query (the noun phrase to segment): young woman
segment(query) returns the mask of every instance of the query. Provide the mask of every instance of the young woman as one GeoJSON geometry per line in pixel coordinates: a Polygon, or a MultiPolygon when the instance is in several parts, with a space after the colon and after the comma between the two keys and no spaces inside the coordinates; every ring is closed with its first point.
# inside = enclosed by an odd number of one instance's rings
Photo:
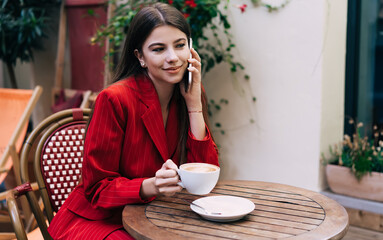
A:
{"type": "Polygon", "coordinates": [[[85,139],[82,181],[70,195],[54,218],[49,228],[50,235],[55,239],[133,239],[122,227],[122,208],[127,204],[147,203],[160,195],[171,196],[182,189],[177,185],[179,178],[176,171],[179,165],[185,162],[207,162],[218,166],[218,155],[216,146],[208,129],[206,100],[201,83],[201,68],[200,57],[194,49],[189,50],[188,41],[190,37],[190,29],[182,14],[171,6],[158,3],[152,6],[143,8],[133,19],[129,28],[120,62],[117,67],[114,83],[99,94],[95,103],[93,115],[89,124],[85,139]],[[192,74],[192,84],[186,89],[183,80],[189,70],[192,74]]]}

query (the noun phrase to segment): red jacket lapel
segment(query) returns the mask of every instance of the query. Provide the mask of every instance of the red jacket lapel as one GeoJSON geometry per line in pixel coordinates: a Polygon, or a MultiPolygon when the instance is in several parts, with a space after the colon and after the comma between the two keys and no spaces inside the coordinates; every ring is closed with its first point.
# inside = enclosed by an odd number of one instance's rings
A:
{"type": "Polygon", "coordinates": [[[168,119],[166,127],[166,134],[168,147],[168,151],[170,155],[169,157],[176,161],[175,154],[178,143],[179,135],[179,128],[178,117],[177,104],[176,99],[173,98],[170,104],[169,113],[168,119]]]}
{"type": "Polygon", "coordinates": [[[167,141],[161,110],[160,104],[157,93],[151,80],[145,77],[138,77],[137,80],[140,95],[139,97],[142,102],[147,106],[146,110],[142,113],[141,117],[146,128],[148,132],[156,147],[160,153],[165,162],[169,157],[167,141]]]}

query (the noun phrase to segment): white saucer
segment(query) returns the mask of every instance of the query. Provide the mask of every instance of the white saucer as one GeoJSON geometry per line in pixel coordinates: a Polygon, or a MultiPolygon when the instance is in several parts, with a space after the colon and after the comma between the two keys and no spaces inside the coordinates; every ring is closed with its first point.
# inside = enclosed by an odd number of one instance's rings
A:
{"type": "Polygon", "coordinates": [[[255,206],[253,202],[245,198],[238,197],[232,196],[212,196],[200,198],[192,202],[204,207],[207,210],[211,212],[220,212],[222,215],[208,214],[202,209],[194,205],[190,205],[190,208],[195,212],[204,218],[208,220],[220,222],[226,222],[235,221],[240,219],[254,210],[255,206]]]}

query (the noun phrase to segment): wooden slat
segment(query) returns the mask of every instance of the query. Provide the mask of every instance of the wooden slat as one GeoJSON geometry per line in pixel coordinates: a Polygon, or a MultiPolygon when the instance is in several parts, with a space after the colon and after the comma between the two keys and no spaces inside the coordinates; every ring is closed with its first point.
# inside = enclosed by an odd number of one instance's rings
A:
{"type": "Polygon", "coordinates": [[[261,209],[255,209],[252,214],[252,215],[257,216],[261,216],[270,219],[277,219],[304,224],[315,225],[319,226],[323,221],[322,219],[315,219],[298,216],[294,216],[278,213],[273,212],[265,211],[261,209]]]}
{"type": "Polygon", "coordinates": [[[246,218],[251,222],[264,223],[279,226],[284,226],[286,227],[299,229],[308,231],[313,229],[317,227],[320,224],[309,224],[295,221],[291,221],[291,219],[282,220],[268,217],[265,217],[253,214],[248,214],[250,215],[246,218]]]}

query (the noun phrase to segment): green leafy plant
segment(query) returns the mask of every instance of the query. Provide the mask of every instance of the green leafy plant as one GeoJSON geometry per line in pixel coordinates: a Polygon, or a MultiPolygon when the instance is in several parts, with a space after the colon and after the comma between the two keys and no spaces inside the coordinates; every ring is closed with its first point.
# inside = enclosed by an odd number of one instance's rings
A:
{"type": "Polygon", "coordinates": [[[358,180],[367,174],[373,172],[383,172],[383,140],[381,140],[383,135],[383,130],[379,130],[375,125],[373,129],[373,137],[371,138],[360,133],[363,128],[363,123],[354,121],[352,118],[348,123],[354,125],[355,129],[353,136],[345,135],[343,141],[333,147],[330,146],[330,152],[331,156],[328,160],[323,157],[325,163],[343,166],[350,168],[350,169],[358,180]]]}
{"type": "Polygon", "coordinates": [[[0,58],[6,63],[11,82],[12,88],[17,88],[17,84],[14,70],[17,60],[21,60],[23,62],[27,62],[33,60],[33,49],[42,49],[41,40],[42,37],[46,36],[45,31],[47,28],[47,24],[50,18],[47,15],[49,8],[56,6],[61,1],[55,0],[0,0],[0,58]]]}

